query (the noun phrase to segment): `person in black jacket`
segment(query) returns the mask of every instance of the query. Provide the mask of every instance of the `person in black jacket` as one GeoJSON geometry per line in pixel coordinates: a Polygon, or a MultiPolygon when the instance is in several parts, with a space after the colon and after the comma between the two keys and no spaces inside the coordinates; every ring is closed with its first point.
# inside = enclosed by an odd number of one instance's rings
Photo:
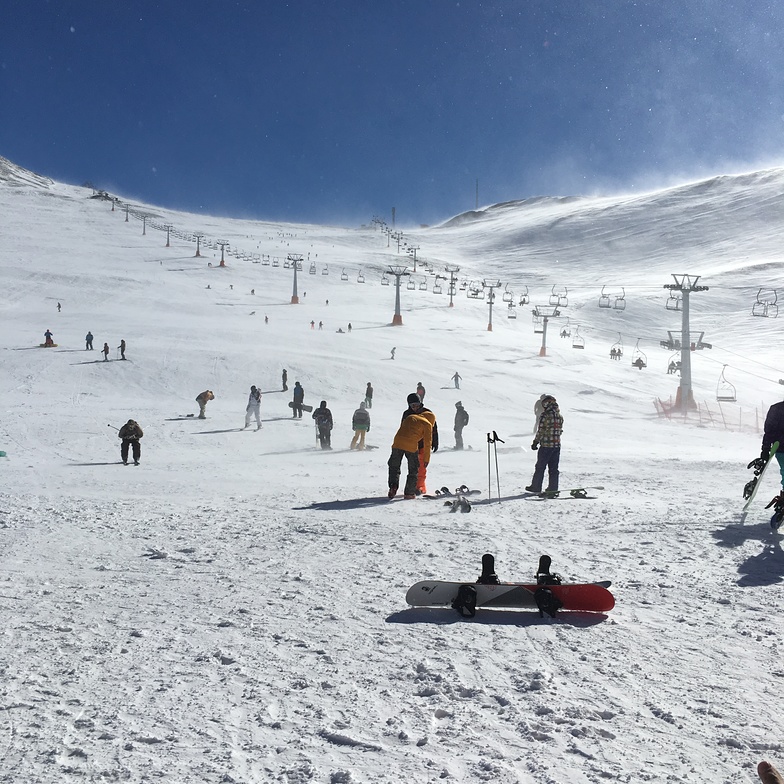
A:
{"type": "Polygon", "coordinates": [[[323,450],[331,450],[331,431],[333,427],[333,420],[331,412],[327,406],[326,401],[322,400],[319,407],[312,412],[312,417],[315,421],[318,433],[319,442],[323,450]]]}
{"type": "Polygon", "coordinates": [[[128,465],[128,458],[129,446],[132,450],[134,465],[139,465],[141,452],[140,444],[140,440],[143,436],[143,431],[136,421],[129,419],[127,423],[121,427],[118,432],[118,436],[121,440],[121,457],[124,465],[128,465]]]}
{"type": "Polygon", "coordinates": [[[464,449],[462,434],[463,428],[468,424],[469,418],[468,413],[463,406],[462,402],[460,400],[455,404],[456,410],[454,422],[455,444],[455,450],[462,450],[464,449]]]}
{"type": "Polygon", "coordinates": [[[775,456],[780,467],[782,478],[782,491],[784,494],[784,402],[780,402],[771,406],[767,414],[765,421],[761,452],[761,459],[767,460],[774,442],[779,442],[779,446],[775,456]]]}
{"type": "MultiPolygon", "coordinates": [[[[403,413],[401,419],[401,423],[409,416],[413,414],[421,414],[424,412],[434,413],[424,406],[420,395],[416,393],[410,393],[407,398],[408,407],[403,413]]],[[[417,480],[417,494],[422,494],[426,493],[426,466],[422,454],[425,445],[420,441],[419,448],[420,457],[419,462],[419,468],[417,480]]],[[[432,427],[431,452],[434,453],[438,450],[439,442],[437,424],[434,420],[432,427]]]]}

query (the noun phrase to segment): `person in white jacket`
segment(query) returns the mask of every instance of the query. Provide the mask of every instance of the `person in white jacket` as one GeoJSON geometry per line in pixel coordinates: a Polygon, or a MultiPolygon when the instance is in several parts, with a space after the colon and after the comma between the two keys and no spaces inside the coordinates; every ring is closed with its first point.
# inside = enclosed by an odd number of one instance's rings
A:
{"type": "Polygon", "coordinates": [[[254,385],[252,385],[250,391],[248,402],[246,409],[245,424],[245,429],[249,426],[251,421],[251,417],[255,416],[258,431],[262,426],[260,416],[261,394],[260,390],[254,385]]]}

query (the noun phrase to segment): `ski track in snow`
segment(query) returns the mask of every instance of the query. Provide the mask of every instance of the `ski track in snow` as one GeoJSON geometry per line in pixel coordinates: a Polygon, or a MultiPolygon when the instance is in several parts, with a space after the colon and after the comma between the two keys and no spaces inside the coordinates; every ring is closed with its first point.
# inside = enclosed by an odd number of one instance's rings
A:
{"type": "MultiPolygon", "coordinates": [[[[552,330],[550,358],[536,357],[540,336],[510,320],[485,333],[486,304],[459,301],[452,312],[404,291],[406,328],[385,333],[392,288],[354,284],[358,268],[377,284],[383,264],[394,260],[375,233],[315,227],[282,227],[154,210],[166,219],[282,255],[297,246],[331,270],[328,278],[299,276],[308,301],[287,309],[291,272],[234,260],[228,270],[209,269],[182,243],[170,250],[79,188],[23,181],[0,189],[0,205],[16,240],[0,252],[7,289],[1,296],[10,327],[2,337],[4,415],[0,427],[0,507],[2,646],[0,650],[0,782],[128,781],[213,782],[485,782],[547,784],[752,782],[758,759],[784,760],[780,723],[784,662],[780,614],[784,599],[784,555],[763,509],[777,482],[769,476],[744,526],[739,522],[746,463],[760,450],[750,411],[781,397],[775,385],[754,379],[738,384],[748,427],[742,432],[657,420],[650,399],[675,391],[661,353],[649,352],[661,368],[645,373],[607,361],[596,298],[596,283],[617,260],[590,201],[501,210],[483,224],[416,232],[423,254],[444,259],[483,250],[502,275],[514,232],[540,239],[542,251],[560,241],[562,279],[587,280],[571,308],[597,343],[575,357],[552,330]],[[569,581],[612,580],[617,604],[610,614],[564,613],[550,620],[528,611],[480,611],[468,621],[446,608],[406,608],[406,588],[424,578],[475,580],[483,552],[493,552],[501,579],[530,579],[543,552],[569,581]],[[407,392],[422,378],[439,419],[443,449],[433,455],[428,484],[482,488],[471,514],[451,514],[439,500],[385,503],[386,460],[407,392]],[[533,402],[544,389],[557,394],[565,417],[562,486],[605,485],[597,500],[552,502],[515,498],[529,481],[535,457],[530,448],[533,402]],[[336,420],[332,453],[317,451],[311,420],[292,421],[279,385],[281,367],[304,382],[308,403],[327,398],[336,420]],[[349,452],[350,418],[369,379],[376,388],[368,453],[349,452]],[[141,467],[118,465],[117,427],[132,415],[145,429],[141,467]],[[94,362],[81,341],[88,328],[114,349],[122,335],[129,342],[129,362],[94,362]],[[502,502],[488,502],[486,432],[495,429],[507,442],[497,449],[502,502]],[[264,429],[241,432],[249,383],[262,388],[264,429]],[[451,452],[453,404],[461,398],[471,414],[464,452],[451,452]],[[176,417],[194,412],[197,392],[216,389],[204,422],[176,417]],[[58,350],[26,350],[48,326],[55,332],[58,350]],[[456,368],[464,378],[462,390],[442,388],[456,368]],[[249,312],[271,314],[268,334],[259,318],[248,327],[249,312]],[[310,318],[330,323],[322,333],[308,329],[310,318]],[[350,320],[351,338],[334,330],[350,320]]],[[[620,255],[651,258],[650,245],[679,233],[677,204],[702,203],[695,229],[711,247],[716,278],[738,256],[763,255],[775,232],[762,233],[744,189],[780,186],[783,176],[742,179],[609,204],[620,255]],[[749,235],[726,239],[725,212],[745,211],[749,235]]],[[[700,320],[729,327],[712,337],[739,352],[772,326],[743,319],[748,295],[719,285],[700,320]]],[[[665,327],[662,293],[632,296],[625,323],[612,313],[614,332],[657,334],[665,327]]],[[[679,264],[653,259],[645,270],[628,262],[624,276],[653,289],[679,264]]],[[[695,359],[698,395],[709,396],[715,384],[715,362],[695,359]]],[[[757,341],[754,358],[775,368],[777,346],[757,341]]],[[[748,290],[784,279],[749,271],[748,290]]],[[[548,282],[546,257],[531,276],[548,282]]],[[[684,269],[707,262],[686,256],[684,269]]]]}

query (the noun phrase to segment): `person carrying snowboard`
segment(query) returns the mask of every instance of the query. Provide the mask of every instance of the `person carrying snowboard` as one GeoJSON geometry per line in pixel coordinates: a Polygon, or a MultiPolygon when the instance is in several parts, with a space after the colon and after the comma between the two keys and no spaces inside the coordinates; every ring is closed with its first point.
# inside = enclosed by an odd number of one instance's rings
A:
{"type": "Polygon", "coordinates": [[[373,393],[374,391],[370,381],[369,383],[368,381],[365,393],[365,404],[368,409],[372,408],[373,393]]]}
{"type": "Polygon", "coordinates": [[[393,498],[398,492],[402,462],[404,455],[408,465],[408,471],[404,487],[404,499],[412,499],[416,497],[420,470],[426,467],[430,459],[435,417],[429,410],[421,413],[411,413],[404,417],[393,441],[390,457],[388,461],[388,482],[389,488],[388,497],[393,498]]]}
{"type": "Polygon", "coordinates": [[[318,437],[322,450],[331,450],[331,431],[333,427],[333,420],[331,412],[327,406],[327,401],[321,400],[320,407],[313,411],[312,416],[316,424],[318,437]]]}
{"type": "Polygon", "coordinates": [[[244,427],[246,428],[250,425],[251,417],[255,416],[258,431],[262,426],[260,418],[260,408],[262,396],[260,391],[255,385],[251,385],[250,392],[246,408],[245,423],[244,427]]]}
{"type": "Polygon", "coordinates": [[[468,424],[469,420],[468,412],[464,408],[462,402],[460,400],[455,404],[456,410],[454,422],[455,444],[455,450],[463,450],[464,447],[462,435],[463,428],[468,424]]]}
{"type": "Polygon", "coordinates": [[[210,390],[206,390],[201,393],[195,398],[200,410],[198,417],[200,419],[205,419],[206,417],[205,412],[207,403],[215,398],[214,393],[210,390]]]}
{"type": "Polygon", "coordinates": [[[367,403],[363,401],[360,406],[354,413],[352,419],[352,427],[354,431],[354,436],[350,445],[350,449],[365,450],[365,438],[366,434],[370,429],[370,416],[367,410],[367,403]]]}
{"type": "Polygon", "coordinates": [[[139,465],[141,452],[140,441],[144,434],[140,426],[136,421],[129,419],[127,423],[121,427],[118,432],[118,436],[121,440],[121,457],[124,465],[128,465],[128,460],[129,446],[132,450],[134,465],[139,465]]]}
{"type": "Polygon", "coordinates": [[[527,492],[541,493],[545,470],[548,470],[548,480],[547,493],[556,493],[559,488],[559,466],[562,430],[564,421],[555,398],[551,395],[545,395],[541,400],[543,411],[539,419],[538,428],[531,447],[534,451],[538,450],[537,460],[533,477],[530,485],[525,488],[527,492]]]}
{"type": "Polygon", "coordinates": [[[293,411],[292,418],[302,418],[302,408],[304,401],[304,390],[298,381],[296,381],[294,387],[293,393],[292,408],[293,411]]]}
{"type": "MultiPolygon", "coordinates": [[[[409,406],[403,413],[401,423],[408,417],[414,414],[432,413],[429,409],[423,406],[420,396],[416,393],[410,393],[407,398],[409,406]]],[[[420,442],[419,447],[420,456],[419,460],[418,477],[416,491],[420,494],[426,493],[426,463],[429,463],[430,457],[426,462],[423,458],[424,442],[420,442]]],[[[429,449],[433,453],[437,451],[439,446],[439,439],[437,425],[434,414],[433,417],[431,440],[429,449]]]]}

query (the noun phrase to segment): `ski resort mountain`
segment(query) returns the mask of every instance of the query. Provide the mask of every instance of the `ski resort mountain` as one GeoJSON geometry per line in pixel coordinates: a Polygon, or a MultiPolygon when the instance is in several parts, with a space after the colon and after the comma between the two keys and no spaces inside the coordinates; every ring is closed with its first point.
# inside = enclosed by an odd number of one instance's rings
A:
{"type": "Polygon", "coordinates": [[[748,462],[759,455],[764,412],[784,395],[778,296],[784,287],[780,234],[784,169],[771,169],[620,196],[547,197],[484,207],[428,228],[396,227],[370,215],[364,227],[287,224],[186,213],[48,179],[0,159],[2,417],[0,421],[0,605],[5,619],[0,710],[1,781],[328,782],[482,782],[546,784],[753,782],[760,758],[784,766],[780,731],[784,588],[784,553],[763,507],[781,486],[769,470],[743,523],[741,517],[748,462]],[[615,607],[607,614],[486,609],[465,620],[447,607],[407,607],[406,590],[418,581],[476,581],[483,553],[493,553],[501,581],[531,582],[543,553],[568,583],[611,581],[615,607]],[[470,514],[452,514],[438,499],[386,501],[388,454],[409,394],[422,382],[443,444],[428,465],[428,487],[475,488],[470,514]],[[561,487],[604,487],[573,503],[536,503],[523,492],[533,473],[534,404],[545,391],[556,397],[564,420],[561,487]],[[685,418],[673,409],[684,301],[668,286],[685,274],[706,288],[689,296],[695,409],[685,418]],[[289,407],[295,380],[303,385],[307,406],[326,401],[334,419],[330,451],[321,451],[310,414],[295,420],[289,407]],[[351,420],[370,380],[374,388],[368,451],[350,450],[351,420]],[[142,429],[140,465],[122,465],[117,430],[132,418],[142,429]],[[470,414],[463,451],[453,449],[452,425],[458,400],[470,414]],[[250,385],[261,390],[261,429],[243,428],[250,385]],[[394,326],[396,265],[407,267],[400,289],[402,326],[394,326]],[[215,392],[200,421],[196,395],[215,392]],[[545,337],[534,308],[553,313],[545,337]],[[492,461],[487,436],[495,430],[501,439],[492,461]],[[47,329],[58,346],[41,348],[47,329]]]}

